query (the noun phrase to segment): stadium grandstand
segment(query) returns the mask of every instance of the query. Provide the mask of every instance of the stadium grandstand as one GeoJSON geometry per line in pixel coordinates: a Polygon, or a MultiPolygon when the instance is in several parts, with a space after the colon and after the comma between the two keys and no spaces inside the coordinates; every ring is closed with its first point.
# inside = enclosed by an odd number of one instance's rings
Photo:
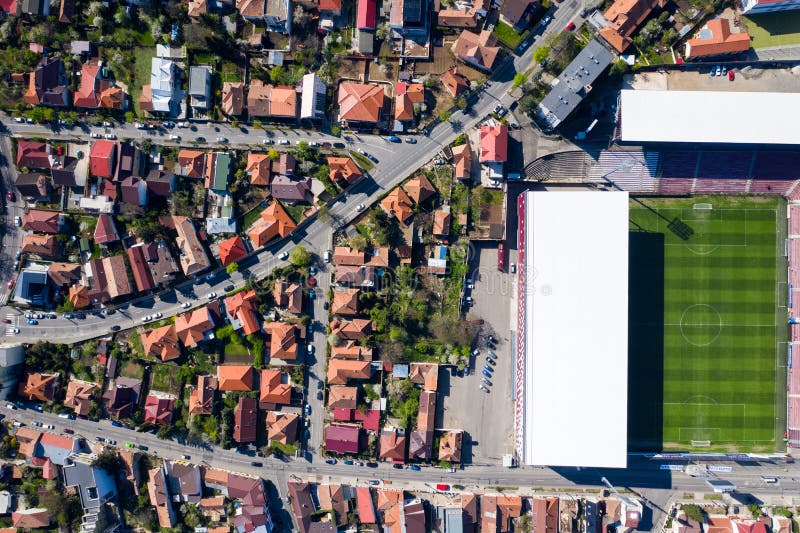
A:
{"type": "MultiPolygon", "coordinates": [[[[800,324],[792,323],[790,329],[790,339],[787,363],[788,368],[787,399],[787,432],[786,437],[790,447],[800,447],[800,365],[796,364],[800,362],[800,324]]],[[[800,317],[800,203],[791,203],[789,207],[788,217],[789,249],[788,267],[789,275],[789,313],[792,318],[800,317]]]]}
{"type": "Polygon", "coordinates": [[[624,468],[627,464],[628,310],[628,193],[620,191],[599,192],[593,191],[526,191],[518,197],[518,240],[517,341],[515,367],[515,449],[522,462],[529,465],[624,468]],[[597,400],[598,389],[602,389],[603,402],[615,416],[612,424],[606,417],[590,415],[597,400]]]}

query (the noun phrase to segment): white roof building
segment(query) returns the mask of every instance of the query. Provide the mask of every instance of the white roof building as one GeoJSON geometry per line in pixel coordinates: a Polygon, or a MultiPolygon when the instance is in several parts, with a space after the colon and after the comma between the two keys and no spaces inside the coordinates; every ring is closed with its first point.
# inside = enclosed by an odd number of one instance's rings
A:
{"type": "Polygon", "coordinates": [[[153,110],[159,112],[171,112],[171,103],[175,95],[176,90],[177,66],[173,61],[153,56],[151,66],[151,75],[150,82],[152,94],[152,100],[153,110]]]}
{"type": "Polygon", "coordinates": [[[519,263],[517,297],[517,349],[515,369],[515,445],[520,460],[526,464],[535,465],[625,468],[627,459],[628,307],[628,192],[584,192],[528,191],[519,196],[519,263]]]}
{"type": "Polygon", "coordinates": [[[655,90],[621,90],[618,123],[619,141],[636,143],[649,142],[760,144],[785,145],[798,143],[797,127],[800,122],[800,93],[796,92],[685,91],[655,90]]]}
{"type": "Polygon", "coordinates": [[[315,73],[310,73],[303,76],[302,83],[301,112],[300,119],[317,119],[324,118],[326,114],[326,86],[315,73]]]}

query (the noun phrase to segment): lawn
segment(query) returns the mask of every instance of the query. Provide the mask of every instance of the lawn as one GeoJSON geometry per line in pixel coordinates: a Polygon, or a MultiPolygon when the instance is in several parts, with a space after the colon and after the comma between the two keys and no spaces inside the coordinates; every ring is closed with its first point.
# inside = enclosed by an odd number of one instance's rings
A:
{"type": "Polygon", "coordinates": [[[782,12],[778,13],[768,13],[741,18],[751,36],[751,45],[753,49],[800,44],[800,12],[782,12]]]}
{"type": "Polygon", "coordinates": [[[359,167],[366,171],[370,171],[374,166],[373,162],[366,157],[355,151],[349,151],[350,154],[353,160],[357,163],[359,167]]]}
{"type": "Polygon", "coordinates": [[[123,361],[119,371],[119,375],[122,376],[134,379],[142,379],[144,372],[143,366],[135,362],[131,361],[123,361]]]}
{"type": "Polygon", "coordinates": [[[308,206],[302,205],[294,205],[282,204],[288,213],[297,224],[303,219],[303,214],[308,206]]]}
{"type": "Polygon", "coordinates": [[[176,367],[174,365],[154,364],[151,368],[151,389],[157,391],[173,394],[180,397],[181,390],[180,383],[175,379],[176,367]]]}
{"type": "Polygon", "coordinates": [[[495,26],[493,32],[494,34],[501,43],[513,50],[515,50],[529,33],[528,29],[524,33],[519,33],[510,26],[501,21],[498,21],[495,26]]]}
{"type": "Polygon", "coordinates": [[[780,421],[786,408],[778,389],[785,386],[785,345],[779,349],[776,328],[779,322],[777,291],[782,254],[778,254],[777,222],[781,207],[776,199],[731,199],[712,197],[703,199],[647,199],[631,201],[629,309],[629,439],[632,449],[685,449],[702,446],[718,450],[761,451],[774,450],[782,431],[780,421]],[[698,209],[693,206],[710,202],[712,209],[698,209]]]}
{"type": "Polygon", "coordinates": [[[155,55],[155,48],[145,47],[134,48],[134,56],[135,60],[134,71],[134,79],[129,89],[136,114],[140,117],[145,116],[139,106],[139,101],[142,91],[142,86],[150,83],[150,76],[152,63],[152,59],[155,55]]]}

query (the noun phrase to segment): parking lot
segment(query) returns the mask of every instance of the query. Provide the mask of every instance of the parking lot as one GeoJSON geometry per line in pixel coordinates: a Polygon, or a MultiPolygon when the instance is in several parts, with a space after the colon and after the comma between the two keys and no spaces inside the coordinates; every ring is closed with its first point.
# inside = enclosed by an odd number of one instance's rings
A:
{"type": "Polygon", "coordinates": [[[471,319],[484,321],[476,348],[480,353],[471,359],[471,374],[462,378],[446,376],[440,386],[444,399],[443,405],[444,409],[437,422],[437,428],[463,428],[467,434],[464,440],[464,462],[475,464],[499,464],[503,454],[511,453],[513,446],[513,430],[512,371],[509,323],[512,276],[497,270],[497,248],[496,244],[475,247],[471,273],[474,285],[472,296],[474,304],[467,317],[471,319]],[[491,334],[498,340],[495,346],[496,362],[490,379],[491,386],[485,385],[489,392],[485,392],[479,389],[483,379],[482,370],[487,364],[487,334],[491,334]]]}

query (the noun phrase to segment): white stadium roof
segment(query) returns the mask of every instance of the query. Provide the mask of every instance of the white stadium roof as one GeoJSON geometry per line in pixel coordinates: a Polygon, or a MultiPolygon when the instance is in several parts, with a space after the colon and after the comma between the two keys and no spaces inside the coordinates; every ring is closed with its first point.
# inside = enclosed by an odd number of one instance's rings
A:
{"type": "MultiPolygon", "coordinates": [[[[620,142],[652,142],[770,144],[798,144],[797,128],[800,123],[800,93],[776,92],[692,91],[645,90],[622,90],[620,104],[620,142]]],[[[719,83],[729,83],[726,79],[719,83]]]]}
{"type": "Polygon", "coordinates": [[[558,466],[625,467],[627,455],[628,319],[628,192],[578,192],[530,191],[524,193],[525,211],[520,223],[521,248],[524,252],[524,285],[518,289],[522,342],[518,343],[520,359],[524,364],[522,387],[523,409],[521,416],[523,439],[517,438],[518,451],[526,464],[558,466]]]}

